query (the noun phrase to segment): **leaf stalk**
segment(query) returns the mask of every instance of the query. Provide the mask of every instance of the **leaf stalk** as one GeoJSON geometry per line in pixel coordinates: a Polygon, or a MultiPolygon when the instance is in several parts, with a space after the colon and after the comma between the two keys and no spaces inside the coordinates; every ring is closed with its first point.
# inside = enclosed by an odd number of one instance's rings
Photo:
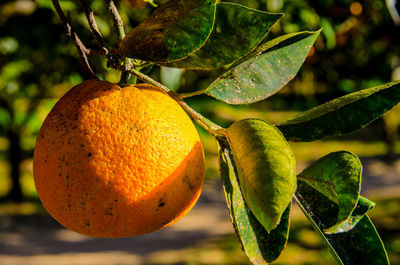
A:
{"type": "Polygon", "coordinates": [[[195,91],[183,93],[178,93],[178,94],[182,99],[186,98],[200,95],[204,94],[204,91],[202,90],[197,90],[199,91],[195,91]]]}

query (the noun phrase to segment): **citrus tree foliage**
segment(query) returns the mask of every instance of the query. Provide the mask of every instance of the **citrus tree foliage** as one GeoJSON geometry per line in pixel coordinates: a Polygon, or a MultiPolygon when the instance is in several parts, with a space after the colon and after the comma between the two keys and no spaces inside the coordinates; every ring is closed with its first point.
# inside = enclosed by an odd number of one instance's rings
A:
{"type": "Polygon", "coordinates": [[[55,17],[54,12],[49,8],[39,7],[35,9],[30,9],[28,4],[24,13],[13,9],[14,2],[0,4],[0,130],[0,137],[8,138],[9,145],[0,143],[0,160],[7,159],[10,163],[11,187],[6,195],[7,199],[18,201],[23,199],[24,194],[20,184],[20,176],[24,169],[20,165],[22,161],[32,157],[36,133],[40,129],[43,112],[47,112],[52,105],[57,94],[66,90],[62,85],[58,87],[59,93],[51,89],[56,84],[80,81],[81,77],[79,73],[79,60],[69,55],[76,52],[65,39],[65,34],[61,25],[47,22],[55,17]],[[66,54],[58,54],[63,50],[66,54]],[[24,30],[20,29],[23,24],[24,30]]]}
{"type": "MultiPolygon", "coordinates": [[[[229,104],[248,104],[266,99],[277,92],[295,77],[321,32],[320,30],[297,32],[276,37],[268,33],[272,27],[283,15],[256,10],[242,5],[211,0],[171,0],[162,5],[125,35],[122,22],[112,0],[106,1],[114,21],[119,41],[115,48],[110,48],[106,43],[93,18],[93,12],[87,2],[82,0],[82,5],[88,18],[91,31],[100,48],[99,52],[106,56],[110,67],[122,72],[120,83],[135,82],[137,78],[154,85],[178,101],[197,123],[208,131],[218,141],[220,170],[224,191],[233,226],[248,258],[254,264],[266,264],[275,260],[282,252],[288,239],[289,219],[292,197],[296,201],[316,231],[326,243],[339,264],[389,264],[388,258],[381,240],[367,214],[375,204],[359,194],[363,167],[356,155],[346,150],[329,154],[315,162],[296,177],[294,171],[295,159],[287,141],[313,141],[324,137],[335,136],[351,133],[365,126],[387,112],[400,101],[400,82],[384,84],[341,97],[307,111],[298,116],[274,125],[266,121],[251,119],[237,121],[226,129],[212,122],[190,108],[184,101],[185,97],[204,94],[229,104]],[[220,73],[206,88],[184,95],[173,92],[145,74],[150,67],[167,66],[184,69],[212,70],[220,73]],[[130,79],[132,73],[135,77],[130,79]]],[[[73,32],[68,34],[76,45],[89,75],[93,78],[94,74],[87,59],[88,50],[76,37],[73,32]]],[[[67,30],[69,25],[62,13],[62,9],[57,7],[58,0],[53,2],[67,30]]]]}

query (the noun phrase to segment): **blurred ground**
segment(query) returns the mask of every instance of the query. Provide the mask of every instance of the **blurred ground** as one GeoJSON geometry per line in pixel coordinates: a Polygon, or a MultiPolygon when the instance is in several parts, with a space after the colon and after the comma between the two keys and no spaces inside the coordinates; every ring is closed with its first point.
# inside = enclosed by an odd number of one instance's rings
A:
{"type": "Polygon", "coordinates": [[[154,255],[158,252],[181,249],[191,246],[195,246],[205,240],[233,233],[233,229],[229,221],[229,217],[222,193],[216,191],[216,184],[208,182],[205,187],[205,192],[196,206],[185,218],[172,227],[143,236],[119,239],[101,239],[87,237],[62,228],[59,224],[47,215],[5,216],[1,216],[0,223],[1,227],[0,258],[0,265],[37,265],[80,264],[90,265],[113,264],[142,264],[150,262],[154,255]]]}
{"type": "MultiPolygon", "coordinates": [[[[171,227],[163,230],[139,237],[116,239],[102,239],[86,237],[65,229],[41,210],[33,209],[39,205],[33,204],[20,205],[21,209],[19,215],[14,208],[14,213],[5,205],[0,205],[0,265],[82,265],[183,264],[248,264],[247,260],[240,248],[240,244],[233,235],[233,230],[224,200],[223,193],[217,178],[207,180],[204,190],[199,202],[191,212],[179,222],[171,227]]],[[[373,200],[379,198],[377,207],[372,211],[371,215],[389,251],[392,264],[400,264],[400,227],[398,219],[400,210],[400,156],[396,156],[390,164],[382,157],[377,157],[361,159],[364,166],[362,193],[373,200]]],[[[292,215],[292,224],[289,244],[275,264],[335,264],[329,253],[307,223],[298,209],[294,208],[292,215]]]]}

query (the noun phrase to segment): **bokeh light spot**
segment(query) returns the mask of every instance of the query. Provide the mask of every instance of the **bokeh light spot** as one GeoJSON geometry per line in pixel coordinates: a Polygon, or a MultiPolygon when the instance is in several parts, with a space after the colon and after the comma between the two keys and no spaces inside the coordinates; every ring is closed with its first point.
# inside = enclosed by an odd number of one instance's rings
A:
{"type": "Polygon", "coordinates": [[[357,16],[361,14],[363,10],[363,6],[358,2],[353,2],[350,6],[350,11],[352,15],[357,16]]]}

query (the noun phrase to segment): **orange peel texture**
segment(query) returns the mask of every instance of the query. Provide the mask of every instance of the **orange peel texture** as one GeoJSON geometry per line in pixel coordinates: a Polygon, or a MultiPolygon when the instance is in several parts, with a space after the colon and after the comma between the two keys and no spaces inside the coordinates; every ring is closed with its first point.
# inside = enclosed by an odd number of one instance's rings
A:
{"type": "Polygon", "coordinates": [[[88,80],[74,87],[56,103],[45,120],[38,135],[34,153],[33,168],[35,185],[39,196],[46,210],[59,222],[66,227],[82,234],[99,237],[123,237],[145,234],[168,226],[174,223],[187,213],[197,201],[203,184],[205,171],[203,147],[195,127],[189,117],[172,98],[148,85],[129,86],[122,88],[117,85],[97,80],[88,80]]]}

